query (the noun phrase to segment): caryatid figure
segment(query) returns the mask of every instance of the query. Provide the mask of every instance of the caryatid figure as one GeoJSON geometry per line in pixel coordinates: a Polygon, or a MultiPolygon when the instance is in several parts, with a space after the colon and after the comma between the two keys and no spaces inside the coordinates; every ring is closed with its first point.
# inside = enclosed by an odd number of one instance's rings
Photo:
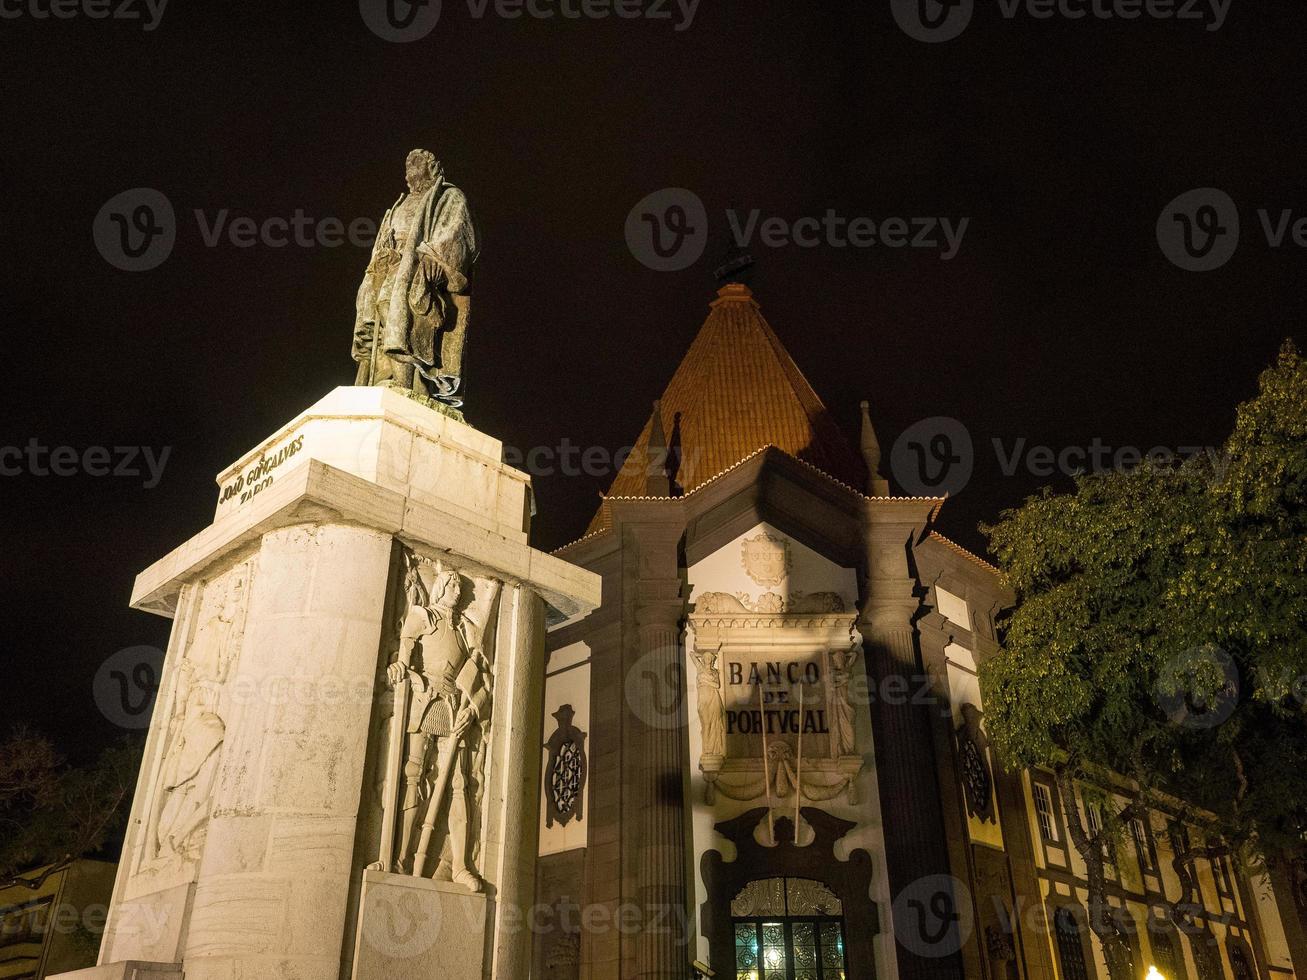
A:
{"type": "Polygon", "coordinates": [[[447,790],[449,795],[447,835],[436,877],[456,881],[472,891],[480,891],[482,882],[469,865],[467,761],[470,754],[466,740],[470,729],[485,719],[490,701],[485,666],[466,645],[457,610],[462,590],[459,572],[443,569],[436,575],[427,602],[422,602],[420,580],[401,629],[399,656],[387,671],[389,684],[396,687],[407,678],[409,689],[403,771],[404,783],[399,854],[401,867],[406,865],[414,851],[414,834],[422,817],[421,834],[410,868],[413,875],[423,876],[428,843],[447,790]],[[437,747],[434,787],[424,806],[420,789],[433,746],[437,747]]]}
{"type": "Polygon", "coordinates": [[[478,234],[464,193],[445,180],[443,166],[429,150],[413,150],[406,160],[407,193],[401,195],[382,221],[369,265],[357,296],[352,358],[359,364],[356,385],[391,385],[457,407],[462,404],[463,373],[462,360],[469,317],[472,272],[479,252],[478,234]]]}

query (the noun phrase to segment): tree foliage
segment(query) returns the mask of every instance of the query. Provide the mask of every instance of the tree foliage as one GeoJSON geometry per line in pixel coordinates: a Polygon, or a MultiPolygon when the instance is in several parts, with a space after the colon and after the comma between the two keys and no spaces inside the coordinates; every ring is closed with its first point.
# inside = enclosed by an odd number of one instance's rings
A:
{"type": "Polygon", "coordinates": [[[18,726],[0,744],[0,888],[20,883],[37,888],[48,876],[74,860],[113,845],[126,825],[128,807],[140,760],[140,743],[128,739],[104,750],[94,764],[84,767],[68,766],[45,736],[18,726]]]}
{"type": "MultiPolygon", "coordinates": [[[[1003,650],[980,670],[988,733],[1002,760],[1013,767],[1044,767],[1069,781],[1122,777],[1149,802],[1165,797],[1182,801],[1178,815],[1208,827],[1213,841],[1273,858],[1302,852],[1307,821],[1307,504],[1307,364],[1287,341],[1274,364],[1261,375],[1258,396],[1238,408],[1234,429],[1220,450],[1177,463],[1150,461],[1132,470],[1077,477],[1073,493],[1041,492],[985,530],[1018,602],[1004,622],[1003,650]]],[[[1102,842],[1085,839],[1091,853],[1102,842]]]]}

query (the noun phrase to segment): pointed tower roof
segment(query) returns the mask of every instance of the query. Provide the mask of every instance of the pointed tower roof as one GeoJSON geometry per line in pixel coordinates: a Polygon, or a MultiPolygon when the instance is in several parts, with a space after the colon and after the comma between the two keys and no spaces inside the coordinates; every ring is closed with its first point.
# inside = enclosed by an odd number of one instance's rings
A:
{"type": "MultiPolygon", "coordinates": [[[[656,438],[654,417],[648,421],[605,497],[647,496],[650,467],[662,468],[664,454],[674,492],[690,492],[764,447],[775,446],[859,491],[867,479],[865,466],[762,315],[747,285],[729,281],[719,291],[708,317],[658,402],[667,453],[650,446],[651,434],[656,438]]],[[[598,531],[608,524],[605,506],[601,506],[588,531],[598,531]]]]}

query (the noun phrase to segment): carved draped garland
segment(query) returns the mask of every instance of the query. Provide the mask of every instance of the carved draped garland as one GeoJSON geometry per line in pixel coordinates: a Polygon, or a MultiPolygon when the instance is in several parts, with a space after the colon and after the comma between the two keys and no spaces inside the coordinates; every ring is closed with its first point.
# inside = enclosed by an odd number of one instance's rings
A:
{"type": "Polygon", "coordinates": [[[713,805],[718,794],[740,801],[764,800],[769,776],[774,801],[792,800],[800,782],[802,798],[816,802],[845,797],[851,805],[857,803],[856,781],[865,763],[855,741],[855,712],[849,688],[857,667],[860,642],[854,628],[855,616],[837,593],[792,593],[788,598],[766,591],[756,601],[746,594],[706,593],[699,596],[688,622],[694,638],[692,654],[698,665],[698,712],[702,749],[699,767],[704,776],[706,803],[713,805]],[[765,769],[760,726],[778,726],[781,730],[768,732],[765,769]],[[802,765],[800,776],[797,729],[805,726],[802,765]],[[799,687],[803,689],[803,711],[799,712],[799,687]]]}

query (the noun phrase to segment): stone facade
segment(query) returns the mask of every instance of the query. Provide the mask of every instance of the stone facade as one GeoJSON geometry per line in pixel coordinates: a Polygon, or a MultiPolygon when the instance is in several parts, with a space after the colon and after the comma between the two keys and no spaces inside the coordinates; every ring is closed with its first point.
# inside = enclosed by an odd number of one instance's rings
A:
{"type": "MultiPolygon", "coordinates": [[[[1003,772],[988,748],[977,666],[998,652],[995,618],[1014,601],[994,569],[932,530],[942,500],[889,497],[870,420],[864,421],[862,474],[850,475],[854,456],[741,284],[727,284],[584,537],[558,554],[602,577],[603,604],[593,613],[550,629],[546,713],[565,701],[584,714],[588,771],[585,818],[543,833],[537,903],[550,911],[533,937],[539,977],[687,979],[696,960],[721,976],[1024,980],[1107,976],[1100,949],[1084,928],[1084,867],[1071,848],[1042,834],[1035,797],[1040,774],[1003,772]],[[1076,915],[1078,964],[1055,927],[1076,915]],[[833,952],[824,935],[843,940],[833,952]]],[[[1245,880],[1196,868],[1221,977],[1282,978],[1305,974],[1300,918],[1273,879],[1245,880]]],[[[1148,928],[1180,888],[1170,873],[1165,816],[1158,813],[1143,831],[1146,850],[1122,855],[1111,894],[1140,926],[1136,963],[1165,963],[1168,977],[1203,978],[1189,937],[1155,940],[1148,928]]]]}

